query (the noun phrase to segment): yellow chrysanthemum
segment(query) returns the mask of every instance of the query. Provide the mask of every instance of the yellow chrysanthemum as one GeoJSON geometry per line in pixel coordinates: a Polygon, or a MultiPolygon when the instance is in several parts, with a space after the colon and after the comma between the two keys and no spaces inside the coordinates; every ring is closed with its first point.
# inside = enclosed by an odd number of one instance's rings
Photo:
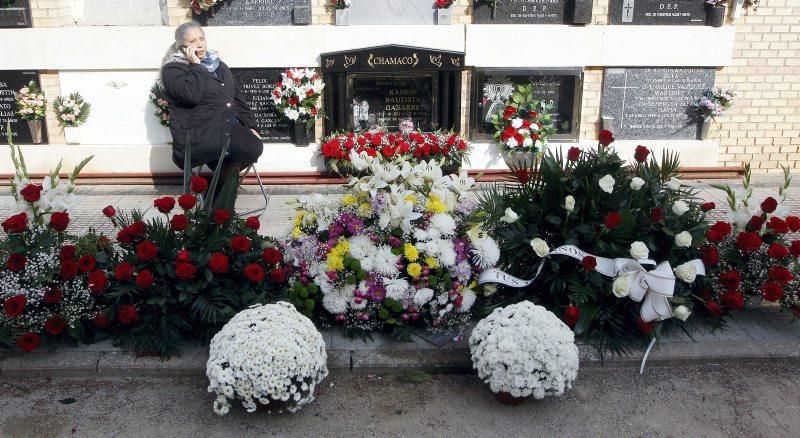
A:
{"type": "Polygon", "coordinates": [[[419,253],[415,246],[409,243],[405,243],[403,248],[404,252],[405,258],[410,261],[413,262],[417,261],[419,257],[419,253]]]}
{"type": "Polygon", "coordinates": [[[413,204],[416,204],[417,202],[417,197],[413,194],[408,194],[404,199],[404,201],[409,202],[413,204]]]}
{"type": "Polygon", "coordinates": [[[357,212],[358,216],[362,217],[363,218],[370,216],[372,212],[372,208],[370,204],[365,202],[359,205],[357,212]]]}
{"type": "Polygon", "coordinates": [[[421,265],[417,263],[412,263],[408,265],[407,270],[408,274],[412,276],[413,278],[417,278],[421,275],[422,269],[421,265]]]}
{"type": "Polygon", "coordinates": [[[431,268],[437,268],[439,265],[439,263],[437,259],[433,257],[427,257],[425,261],[427,265],[431,268]]]}
{"type": "Polygon", "coordinates": [[[342,197],[342,198],[341,202],[343,206],[349,206],[354,205],[357,201],[356,197],[351,194],[347,194],[342,197]]]}
{"type": "Polygon", "coordinates": [[[292,231],[292,237],[296,239],[302,235],[302,233],[301,229],[297,226],[295,226],[292,231]]]}
{"type": "Polygon", "coordinates": [[[332,248],[330,254],[335,255],[333,256],[341,257],[346,254],[349,250],[349,243],[346,239],[342,239],[332,248]]]}
{"type": "Polygon", "coordinates": [[[301,224],[305,214],[305,212],[300,211],[302,212],[298,212],[294,218],[293,223],[294,226],[297,227],[301,224]]]}
{"type": "Polygon", "coordinates": [[[333,254],[329,254],[326,265],[329,271],[340,271],[344,269],[343,258],[340,256],[333,254]]]}
{"type": "Polygon", "coordinates": [[[473,280],[468,286],[471,289],[475,289],[478,285],[477,281],[473,280]]]}
{"type": "Polygon", "coordinates": [[[428,199],[425,206],[427,211],[435,214],[442,213],[446,212],[446,207],[442,201],[435,195],[431,195],[428,199]]]}

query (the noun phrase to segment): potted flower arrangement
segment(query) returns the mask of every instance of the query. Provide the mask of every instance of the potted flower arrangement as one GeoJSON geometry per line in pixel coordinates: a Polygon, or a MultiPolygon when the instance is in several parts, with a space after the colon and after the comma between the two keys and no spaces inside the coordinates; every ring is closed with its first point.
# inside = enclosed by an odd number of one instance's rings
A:
{"type": "Polygon", "coordinates": [[[299,146],[307,146],[309,142],[309,131],[313,128],[315,119],[324,115],[320,107],[320,96],[325,84],[314,69],[304,68],[291,68],[282,73],[281,80],[275,84],[272,98],[277,110],[290,120],[294,127],[295,144],[299,146]]]}
{"type": "Polygon", "coordinates": [[[479,291],[475,279],[482,270],[493,266],[499,257],[499,249],[495,241],[474,225],[475,202],[468,195],[475,182],[463,171],[458,175],[444,175],[439,164],[423,161],[415,165],[403,160],[387,163],[351,150],[351,161],[358,171],[367,171],[366,177],[352,179],[349,191],[340,200],[317,194],[300,198],[294,203],[297,213],[292,233],[286,244],[287,251],[294,262],[295,274],[290,280],[289,299],[306,315],[342,325],[347,333],[365,335],[374,330],[391,330],[396,337],[406,338],[412,326],[447,332],[463,330],[479,291]]]}
{"type": "Polygon", "coordinates": [[[29,27],[31,22],[29,10],[27,1],[21,0],[0,0],[0,27],[29,27]]]}
{"type": "Polygon", "coordinates": [[[494,137],[497,141],[498,148],[502,153],[509,167],[514,168],[530,167],[545,148],[549,137],[555,133],[556,129],[552,121],[552,116],[548,113],[549,107],[543,102],[534,98],[532,85],[518,85],[502,113],[498,113],[491,116],[491,121],[495,129],[494,137]]]}
{"type": "Polygon", "coordinates": [[[713,312],[721,313],[726,310],[738,310],[745,307],[758,307],[763,300],[782,303],[784,307],[800,315],[800,302],[795,291],[800,285],[800,265],[797,260],[800,255],[800,241],[790,239],[790,234],[800,232],[800,218],[786,214],[788,209],[785,205],[786,192],[791,180],[788,168],[784,168],[784,181],[779,190],[778,199],[769,196],[757,205],[751,201],[752,189],[750,185],[750,167],[746,164],[743,189],[735,190],[728,185],[713,185],[726,192],[731,212],[729,221],[719,221],[710,227],[706,234],[708,245],[700,249],[708,274],[701,295],[708,300],[707,306],[713,312]]]}
{"type": "Polygon", "coordinates": [[[169,127],[170,123],[169,114],[170,114],[169,105],[165,90],[162,85],[156,83],[151,87],[149,97],[150,102],[154,105],[155,109],[154,115],[162,126],[169,127]]]}
{"type": "Polygon", "coordinates": [[[33,143],[38,144],[42,142],[42,138],[43,120],[45,119],[46,103],[45,97],[35,81],[31,81],[28,85],[19,90],[15,95],[17,109],[16,113],[24,120],[28,121],[28,125],[31,133],[33,143]]]}
{"type": "Polygon", "coordinates": [[[473,365],[480,379],[489,384],[491,389],[503,404],[517,404],[532,396],[537,400],[549,395],[561,395],[571,387],[576,378],[579,365],[578,349],[574,341],[574,335],[570,328],[549,311],[528,301],[523,301],[503,308],[497,308],[488,316],[477,323],[469,339],[469,344],[473,365]]]}
{"type": "Polygon", "coordinates": [[[351,132],[334,134],[323,139],[320,153],[325,158],[327,166],[334,172],[342,176],[353,175],[356,170],[350,160],[350,152],[354,151],[358,154],[365,153],[370,156],[390,161],[402,157],[413,163],[421,160],[443,162],[442,166],[444,174],[457,173],[459,168],[471,150],[471,145],[456,133],[437,132],[433,133],[424,133],[414,130],[404,133],[373,132],[355,133],[351,132]]]}
{"type": "Polygon", "coordinates": [[[330,5],[334,12],[334,21],[335,25],[340,26],[345,26],[350,24],[350,13],[349,8],[351,4],[351,0],[330,0],[330,5]]]}
{"type": "Polygon", "coordinates": [[[454,2],[454,0],[435,0],[434,5],[436,9],[436,21],[437,25],[448,25],[453,23],[453,18],[452,11],[450,8],[454,2]]]}
{"type": "Polygon", "coordinates": [[[706,0],[706,25],[714,27],[720,27],[723,25],[725,16],[725,8],[728,0],[706,0]]]}
{"type": "Polygon", "coordinates": [[[58,339],[68,336],[74,339],[80,339],[83,326],[96,316],[99,308],[97,296],[102,290],[104,276],[101,266],[107,256],[101,248],[109,249],[108,245],[90,235],[79,240],[65,233],[70,221],[68,210],[74,203],[73,185],[81,170],[92,157],[83,160],[70,174],[66,181],[58,177],[60,165],[44,178],[41,184],[33,183],[26,169],[20,148],[12,144],[9,130],[9,141],[16,173],[11,182],[11,193],[17,204],[17,213],[5,219],[1,224],[7,238],[0,240],[0,332],[0,347],[11,347],[14,343],[22,351],[30,352],[39,347],[43,338],[58,339]]]}
{"type": "Polygon", "coordinates": [[[279,302],[275,304],[257,305],[237,313],[211,340],[209,357],[206,374],[210,382],[207,391],[217,395],[213,410],[219,415],[225,415],[230,409],[230,400],[240,399],[247,412],[255,412],[259,403],[269,409],[285,409],[293,413],[314,400],[314,388],[327,376],[325,341],[309,319],[301,314],[289,303],[279,302]]]}
{"type": "Polygon", "coordinates": [[[708,139],[711,122],[724,115],[727,110],[732,107],[736,92],[730,89],[713,88],[706,91],[692,105],[698,115],[702,120],[699,137],[703,140],[708,139]]]}
{"type": "Polygon", "coordinates": [[[288,273],[283,268],[283,254],[274,241],[257,233],[260,225],[257,217],[242,219],[225,210],[202,209],[197,195],[206,191],[214,192],[203,177],[193,177],[190,184],[192,193],[186,193],[176,198],[164,197],[154,200],[154,206],[161,214],[148,220],[138,210],[126,215],[109,205],[102,211],[119,231],[116,236],[118,250],[114,255],[109,271],[109,287],[104,296],[111,322],[109,329],[121,344],[141,354],[155,354],[167,357],[178,352],[185,342],[195,339],[208,339],[239,311],[251,305],[274,300],[288,273]]]}
{"type": "MultiPolygon", "coordinates": [[[[531,169],[518,169],[514,180],[479,195],[479,210],[485,214],[483,225],[500,244],[503,256],[497,265],[514,275],[536,279],[514,293],[496,295],[500,303],[532,298],[562,318],[575,332],[577,337],[593,345],[601,353],[625,353],[634,345],[656,335],[670,325],[688,318],[692,312],[704,315],[703,302],[696,295],[696,277],[702,273],[699,248],[703,242],[706,228],[705,211],[714,206],[698,203],[694,191],[677,179],[678,157],[667,152],[657,161],[646,146],[638,146],[631,165],[624,162],[610,146],[614,139],[610,132],[602,131],[597,149],[583,150],[573,146],[564,156],[561,152],[546,153],[540,164],[531,169]],[[520,218],[509,222],[509,208],[520,218]],[[640,280],[652,286],[642,290],[640,280]]],[[[719,323],[712,314],[709,323],[719,323]]]]}
{"type": "Polygon", "coordinates": [[[80,137],[78,127],[86,122],[90,112],[90,104],[84,101],[83,97],[79,93],[75,92],[64,98],[60,96],[56,97],[53,102],[53,108],[58,122],[64,130],[65,137],[67,144],[80,144],[80,137]]]}

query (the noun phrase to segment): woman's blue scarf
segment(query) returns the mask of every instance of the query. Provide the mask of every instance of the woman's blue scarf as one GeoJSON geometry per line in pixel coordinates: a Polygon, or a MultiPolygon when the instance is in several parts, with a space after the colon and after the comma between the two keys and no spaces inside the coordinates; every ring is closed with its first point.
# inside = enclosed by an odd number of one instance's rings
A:
{"type": "Polygon", "coordinates": [[[220,63],[220,59],[218,55],[213,52],[207,51],[205,57],[201,60],[201,64],[208,70],[208,72],[213,74],[218,68],[220,63]]]}

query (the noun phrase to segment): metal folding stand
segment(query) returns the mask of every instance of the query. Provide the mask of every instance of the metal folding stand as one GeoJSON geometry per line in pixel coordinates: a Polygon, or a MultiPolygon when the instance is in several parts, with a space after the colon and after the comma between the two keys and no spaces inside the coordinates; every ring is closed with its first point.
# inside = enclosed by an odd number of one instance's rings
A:
{"type": "Polygon", "coordinates": [[[244,180],[251,171],[255,174],[256,179],[264,201],[263,205],[259,208],[250,211],[239,213],[235,216],[241,217],[244,216],[248,216],[256,213],[260,213],[266,210],[269,202],[269,196],[266,191],[265,187],[258,171],[254,163],[248,167],[240,177],[239,185],[241,185],[244,180]]]}

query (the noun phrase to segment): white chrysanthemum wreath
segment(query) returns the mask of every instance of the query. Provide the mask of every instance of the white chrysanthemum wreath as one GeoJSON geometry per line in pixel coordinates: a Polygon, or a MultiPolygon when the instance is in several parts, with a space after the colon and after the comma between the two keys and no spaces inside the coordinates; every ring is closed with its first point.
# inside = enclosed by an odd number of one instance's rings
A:
{"type": "Polygon", "coordinates": [[[495,310],[476,325],[469,339],[470,348],[473,365],[481,379],[490,385],[491,390],[496,393],[507,393],[519,398],[531,396],[539,400],[548,395],[562,395],[572,384],[576,378],[579,365],[578,350],[574,342],[573,332],[551,312],[528,301],[519,303],[495,310]]]}
{"type": "Polygon", "coordinates": [[[293,305],[285,302],[274,304],[256,305],[235,315],[211,341],[206,373],[210,381],[208,392],[218,394],[213,409],[219,415],[225,415],[230,409],[230,399],[241,399],[247,412],[255,412],[258,403],[273,408],[286,409],[293,413],[314,399],[314,389],[328,373],[324,340],[311,321],[297,311],[293,305]]]}

